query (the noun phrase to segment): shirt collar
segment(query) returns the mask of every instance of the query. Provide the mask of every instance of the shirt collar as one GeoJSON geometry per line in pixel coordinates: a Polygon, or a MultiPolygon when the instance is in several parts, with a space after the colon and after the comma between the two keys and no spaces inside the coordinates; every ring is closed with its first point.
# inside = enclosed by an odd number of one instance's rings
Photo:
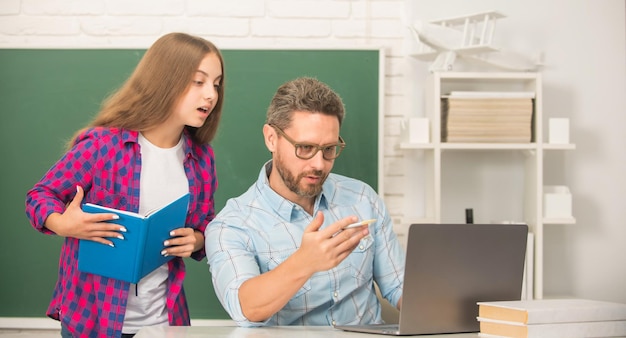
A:
{"type": "MultiPolygon", "coordinates": [[[[283,219],[290,221],[299,214],[303,213],[305,211],[299,205],[286,199],[274,191],[270,186],[268,176],[274,166],[271,159],[262,166],[256,185],[259,192],[264,198],[270,207],[283,219]]],[[[333,189],[332,185],[326,180],[323,185],[321,194],[316,197],[314,205],[314,214],[321,208],[326,209],[327,207],[327,190],[331,190],[333,189]]]]}
{"type": "Polygon", "coordinates": [[[194,144],[192,138],[192,137],[188,128],[184,128],[182,136],[184,140],[183,141],[183,149],[185,153],[185,158],[193,158],[197,160],[198,160],[197,155],[194,151],[192,151],[194,144]]]}
{"type": "MultiPolygon", "coordinates": [[[[192,138],[188,129],[184,127],[182,136],[183,138],[183,150],[185,154],[185,158],[189,158],[191,157],[197,159],[196,154],[192,151],[193,147],[193,143],[192,138]]],[[[122,137],[124,143],[130,142],[134,143],[138,143],[139,132],[135,130],[123,130],[122,137]]]]}

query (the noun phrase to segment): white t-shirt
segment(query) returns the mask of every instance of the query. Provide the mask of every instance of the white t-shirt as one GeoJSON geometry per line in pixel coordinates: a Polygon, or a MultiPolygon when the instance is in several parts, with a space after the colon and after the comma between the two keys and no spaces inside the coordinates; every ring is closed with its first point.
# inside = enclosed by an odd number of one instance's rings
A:
{"type": "MultiPolygon", "coordinates": [[[[176,147],[168,148],[159,148],[151,143],[140,133],[138,141],[141,148],[141,167],[139,213],[142,214],[161,207],[173,201],[189,191],[189,185],[183,166],[184,156],[182,136],[176,147]]],[[[143,278],[136,284],[130,286],[123,328],[122,333],[135,334],[144,326],[164,324],[168,324],[168,316],[166,306],[167,280],[168,274],[168,264],[164,264],[143,278]]]]}

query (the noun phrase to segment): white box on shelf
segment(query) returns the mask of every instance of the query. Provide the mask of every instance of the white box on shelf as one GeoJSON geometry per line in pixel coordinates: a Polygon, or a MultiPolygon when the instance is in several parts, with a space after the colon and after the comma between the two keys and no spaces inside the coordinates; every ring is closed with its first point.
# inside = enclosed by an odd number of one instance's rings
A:
{"type": "Polygon", "coordinates": [[[409,140],[410,143],[418,143],[420,144],[429,143],[430,136],[429,129],[429,118],[409,118],[409,126],[408,130],[409,140]]]}
{"type": "Polygon", "coordinates": [[[569,144],[569,118],[549,118],[549,144],[569,144]]]}
{"type": "Polygon", "coordinates": [[[545,218],[568,218],[572,217],[572,196],[567,186],[545,186],[544,191],[543,210],[545,218]]]}

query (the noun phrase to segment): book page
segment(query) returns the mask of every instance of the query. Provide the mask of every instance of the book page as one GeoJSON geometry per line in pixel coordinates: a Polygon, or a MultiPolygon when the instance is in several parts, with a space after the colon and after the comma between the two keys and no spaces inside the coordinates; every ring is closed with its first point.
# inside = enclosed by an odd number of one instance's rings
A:
{"type": "Polygon", "coordinates": [[[90,206],[94,208],[102,210],[103,213],[117,213],[139,218],[145,218],[145,216],[141,215],[141,214],[129,211],[112,208],[99,205],[91,203],[85,203],[85,205],[90,206]]]}

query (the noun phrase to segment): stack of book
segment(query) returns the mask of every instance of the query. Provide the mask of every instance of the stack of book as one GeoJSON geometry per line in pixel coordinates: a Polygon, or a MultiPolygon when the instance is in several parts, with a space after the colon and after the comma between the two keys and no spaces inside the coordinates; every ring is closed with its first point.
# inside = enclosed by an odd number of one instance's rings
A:
{"type": "Polygon", "coordinates": [[[493,143],[527,143],[532,141],[532,126],[534,106],[534,92],[460,92],[456,91],[441,97],[441,132],[442,142],[493,143]]]}
{"type": "Polygon", "coordinates": [[[626,304],[582,299],[543,299],[536,300],[478,302],[480,331],[481,335],[488,335],[504,337],[609,337],[620,337],[626,335],[626,304]]]}

